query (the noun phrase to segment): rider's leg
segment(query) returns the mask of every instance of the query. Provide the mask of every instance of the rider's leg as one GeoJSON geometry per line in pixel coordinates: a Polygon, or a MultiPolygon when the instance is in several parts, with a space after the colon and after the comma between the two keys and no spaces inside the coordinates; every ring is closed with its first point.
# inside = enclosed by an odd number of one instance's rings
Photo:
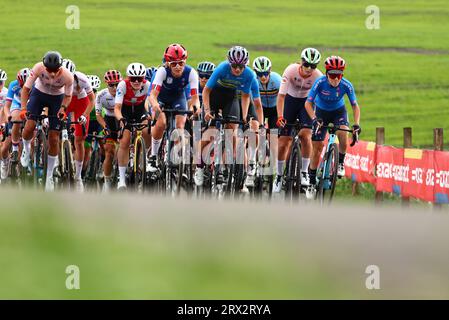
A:
{"type": "Polygon", "coordinates": [[[300,139],[301,143],[301,151],[302,163],[301,172],[308,172],[308,169],[310,161],[310,157],[312,150],[312,143],[311,139],[312,135],[312,130],[310,129],[302,129],[299,134],[300,139]]]}
{"type": "Polygon", "coordinates": [[[120,144],[118,152],[119,177],[120,181],[121,184],[125,184],[125,175],[129,160],[129,153],[130,137],[131,135],[129,130],[124,130],[122,138],[120,140],[120,144]]]}
{"type": "Polygon", "coordinates": [[[152,128],[151,133],[152,138],[151,149],[151,156],[157,156],[162,140],[163,134],[166,127],[166,121],[165,114],[161,113],[154,127],[152,128]]]}
{"type": "Polygon", "coordinates": [[[47,179],[53,176],[53,171],[58,157],[59,149],[59,136],[60,132],[57,130],[49,130],[48,137],[48,141],[49,145],[47,161],[47,179]]]}

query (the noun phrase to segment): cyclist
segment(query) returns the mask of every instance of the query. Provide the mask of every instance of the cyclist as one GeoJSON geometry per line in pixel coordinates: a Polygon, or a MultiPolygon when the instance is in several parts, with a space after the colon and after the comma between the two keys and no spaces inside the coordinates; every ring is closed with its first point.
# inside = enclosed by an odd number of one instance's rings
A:
{"type": "Polygon", "coordinates": [[[85,74],[76,70],[76,65],[71,59],[63,59],[63,66],[72,73],[74,78],[72,95],[72,99],[66,111],[67,113],[72,113],[72,121],[79,121],[79,124],[74,124],[75,130],[74,134],[75,136],[75,153],[74,157],[75,161],[75,186],[78,191],[83,191],[84,189],[82,178],[82,171],[85,151],[84,147],[85,139],[87,135],[89,123],[89,116],[95,105],[95,97],[89,80],[85,74]]]}
{"type": "MultiPolygon", "coordinates": [[[[150,85],[145,79],[146,69],[144,65],[140,63],[131,63],[127,68],[127,79],[123,80],[118,84],[115,99],[114,113],[116,118],[120,123],[120,129],[123,129],[123,135],[120,140],[120,146],[118,152],[119,178],[117,189],[126,189],[126,171],[129,159],[129,149],[131,134],[130,128],[126,123],[140,122],[147,121],[149,117],[149,111],[145,103],[145,100],[148,94],[150,85]]],[[[150,137],[147,129],[144,129],[142,133],[146,143],[150,141],[150,137]]]]}
{"type": "MultiPolygon", "coordinates": [[[[325,61],[326,75],[317,79],[314,84],[308,95],[305,107],[309,116],[312,120],[314,133],[312,137],[313,145],[313,151],[309,169],[310,179],[310,185],[306,192],[307,198],[313,199],[316,193],[316,172],[322,150],[324,146],[324,141],[327,131],[320,127],[325,126],[331,123],[344,129],[348,129],[349,124],[348,117],[344,101],[344,95],[347,95],[352,106],[354,117],[354,124],[351,128],[356,132],[361,133],[360,120],[360,108],[357,102],[355,92],[353,86],[343,75],[346,65],[345,60],[338,56],[330,56],[325,61]],[[313,109],[313,103],[316,106],[316,110],[313,109]]],[[[345,173],[344,164],[344,160],[347,147],[347,133],[339,130],[337,134],[339,142],[339,157],[338,176],[342,177],[345,173]]]]}
{"type": "MultiPolygon", "coordinates": [[[[92,149],[92,136],[88,136],[95,133],[98,135],[102,133],[103,129],[99,123],[96,118],[96,111],[94,108],[89,115],[88,130],[84,145],[85,148],[83,164],[83,174],[86,170],[90,160],[92,149]]],[[[93,92],[95,96],[101,85],[101,81],[99,77],[95,75],[86,75],[89,81],[93,92]]],[[[100,140],[100,146],[101,154],[104,155],[103,144],[101,140],[100,140]]]]}
{"type": "MultiPolygon", "coordinates": [[[[211,111],[218,113],[221,109],[223,117],[233,116],[244,121],[247,119],[250,102],[251,84],[256,75],[250,69],[246,68],[249,58],[249,53],[244,47],[238,46],[234,46],[227,52],[227,61],[222,62],[216,67],[202,92],[205,120],[208,121],[212,119],[211,111]],[[239,101],[237,97],[237,89],[242,91],[241,99],[242,101],[241,106],[242,112],[240,113],[239,101]]],[[[197,167],[195,171],[194,179],[197,186],[202,186],[204,177],[204,164],[203,159],[197,159],[197,167]]],[[[209,141],[201,141],[201,150],[206,147],[209,141]]],[[[227,128],[235,129],[236,125],[228,123],[227,128]]]]}
{"type": "Polygon", "coordinates": [[[152,66],[153,67],[148,67],[146,70],[146,72],[145,79],[149,82],[151,83],[157,70],[157,68],[152,66]]]}
{"type": "MultiPolygon", "coordinates": [[[[22,68],[17,75],[17,79],[13,81],[9,84],[7,97],[6,98],[6,104],[4,108],[5,114],[7,118],[11,118],[12,121],[21,121],[20,114],[21,106],[20,97],[23,85],[30,74],[30,68],[22,68]]],[[[18,161],[19,156],[20,130],[21,125],[17,123],[13,124],[11,123],[8,125],[12,135],[6,140],[2,147],[1,172],[1,179],[6,179],[8,173],[9,151],[12,143],[12,148],[11,161],[18,161]]]]}
{"type": "MultiPolygon", "coordinates": [[[[305,48],[301,53],[301,61],[290,65],[284,71],[277,100],[277,125],[281,128],[279,134],[277,170],[276,178],[273,183],[273,192],[281,192],[282,180],[285,162],[288,158],[291,145],[293,138],[290,136],[292,128],[284,125],[288,123],[291,124],[295,123],[296,119],[300,120],[301,125],[312,126],[312,121],[304,106],[309,92],[316,79],[323,75],[317,68],[321,58],[319,51],[313,48],[305,48]]],[[[301,185],[306,186],[310,185],[308,170],[312,148],[311,135],[313,130],[306,128],[302,128],[299,133],[301,144],[302,163],[301,172],[301,185]]]]}
{"type": "Polygon", "coordinates": [[[203,61],[198,64],[197,69],[199,80],[199,87],[198,85],[200,102],[201,106],[203,102],[202,98],[202,94],[204,87],[205,87],[208,80],[212,74],[216,67],[214,63],[207,61],[203,61]]]}
{"type": "MultiPolygon", "coordinates": [[[[272,65],[270,59],[264,56],[261,56],[254,59],[253,64],[253,70],[255,71],[257,78],[257,85],[260,93],[262,106],[262,119],[261,123],[265,122],[265,119],[268,119],[268,128],[272,129],[276,128],[277,115],[276,108],[276,100],[278,93],[281,80],[281,77],[278,73],[271,71],[272,65]]],[[[248,172],[247,185],[249,186],[253,185],[254,169],[250,161],[248,172]]],[[[253,153],[253,161],[255,161],[255,153],[253,153]]],[[[251,155],[251,146],[249,149],[251,155]]],[[[254,92],[253,94],[253,100],[254,98],[254,92]]]]}
{"type": "MultiPolygon", "coordinates": [[[[1,133],[4,129],[4,128],[7,116],[4,112],[4,106],[6,102],[6,98],[8,91],[8,89],[4,87],[7,79],[7,74],[4,70],[0,69],[0,125],[1,133]]],[[[0,143],[0,147],[2,145],[1,141],[0,143]]]]}
{"type": "Polygon", "coordinates": [[[116,146],[118,138],[119,123],[114,114],[115,98],[118,84],[122,81],[121,73],[117,70],[108,70],[104,75],[104,80],[107,84],[107,88],[98,92],[96,99],[96,105],[95,109],[96,113],[96,119],[106,133],[106,141],[104,146],[105,154],[105,158],[103,164],[103,172],[104,178],[103,191],[109,191],[111,187],[113,177],[112,174],[113,161],[116,153],[116,146]],[[103,117],[103,109],[105,114],[103,117]]]}
{"type": "MultiPolygon", "coordinates": [[[[189,54],[182,44],[173,43],[167,47],[164,54],[165,65],[157,70],[152,83],[152,88],[149,96],[147,100],[155,114],[160,114],[155,125],[152,129],[152,142],[149,172],[157,172],[157,154],[162,141],[163,134],[166,128],[166,118],[160,107],[166,105],[179,110],[188,110],[187,98],[185,91],[186,87],[190,85],[190,94],[192,101],[192,105],[197,107],[197,110],[200,110],[198,94],[198,75],[194,68],[185,64],[189,54]]],[[[184,129],[186,120],[186,115],[176,115],[175,124],[176,129],[184,129]]]]}
{"type": "Polygon", "coordinates": [[[22,133],[23,148],[21,158],[21,163],[23,167],[28,167],[30,160],[30,149],[37,118],[41,113],[44,107],[48,107],[49,123],[49,132],[48,134],[49,144],[47,164],[47,173],[45,191],[54,191],[53,171],[59,152],[59,132],[61,128],[60,123],[57,117],[63,116],[72,97],[74,76],[67,69],[62,67],[62,58],[59,52],[53,51],[49,51],[43,56],[43,61],[36,64],[32,69],[30,75],[26,81],[21,93],[21,118],[24,119],[27,113],[28,108],[29,115],[22,133]]]}

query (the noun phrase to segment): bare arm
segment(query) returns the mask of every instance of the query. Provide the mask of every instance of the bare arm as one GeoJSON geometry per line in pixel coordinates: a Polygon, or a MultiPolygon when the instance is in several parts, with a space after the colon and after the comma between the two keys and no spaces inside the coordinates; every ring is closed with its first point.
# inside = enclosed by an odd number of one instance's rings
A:
{"type": "Polygon", "coordinates": [[[260,97],[254,99],[254,104],[255,106],[258,119],[258,121],[261,125],[262,124],[264,120],[263,109],[262,102],[260,97]]]}
{"type": "Polygon", "coordinates": [[[309,116],[312,120],[316,118],[316,115],[314,109],[313,111],[313,106],[311,102],[307,101],[305,103],[305,108],[309,116]]]}
{"type": "Polygon", "coordinates": [[[93,92],[92,92],[88,95],[89,101],[89,106],[88,106],[83,114],[86,118],[88,117],[94,108],[95,106],[95,96],[93,92]]]}
{"type": "Polygon", "coordinates": [[[277,114],[278,118],[283,116],[284,110],[285,96],[287,95],[283,94],[280,94],[279,92],[277,99],[277,107],[276,105],[277,110],[277,114]]]}

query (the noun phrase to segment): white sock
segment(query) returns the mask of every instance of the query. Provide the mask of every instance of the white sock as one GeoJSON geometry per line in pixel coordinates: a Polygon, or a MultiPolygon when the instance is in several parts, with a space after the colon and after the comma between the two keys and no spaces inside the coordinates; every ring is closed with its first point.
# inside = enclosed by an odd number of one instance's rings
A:
{"type": "Polygon", "coordinates": [[[121,182],[125,182],[125,175],[127,167],[125,165],[124,167],[120,166],[119,167],[119,178],[121,182]]]}
{"type": "Polygon", "coordinates": [[[26,140],[22,138],[24,149],[26,152],[26,153],[30,154],[31,140],[26,140]]]}
{"type": "Polygon", "coordinates": [[[152,143],[151,156],[156,156],[158,154],[159,148],[161,144],[162,139],[157,140],[153,138],[152,139],[152,143]]]}
{"type": "Polygon", "coordinates": [[[57,161],[58,156],[52,156],[48,155],[47,160],[47,180],[49,177],[53,177],[53,172],[55,165],[56,159],[57,161]]]}
{"type": "Polygon", "coordinates": [[[83,161],[81,161],[75,160],[75,165],[76,169],[75,178],[77,179],[81,179],[81,175],[82,171],[83,161]]]}
{"type": "Polygon", "coordinates": [[[19,151],[19,145],[18,144],[14,144],[13,142],[12,147],[12,151],[14,152],[15,151],[19,151]]]}
{"type": "Polygon", "coordinates": [[[277,174],[278,176],[282,176],[283,175],[283,171],[285,160],[278,160],[277,163],[277,174]]]}
{"type": "Polygon", "coordinates": [[[250,163],[254,163],[256,162],[257,148],[256,146],[250,146],[252,145],[248,146],[248,155],[249,161],[250,163]]]}
{"type": "Polygon", "coordinates": [[[310,158],[302,158],[302,165],[301,172],[306,172],[306,173],[308,172],[308,168],[310,163],[310,158]]]}

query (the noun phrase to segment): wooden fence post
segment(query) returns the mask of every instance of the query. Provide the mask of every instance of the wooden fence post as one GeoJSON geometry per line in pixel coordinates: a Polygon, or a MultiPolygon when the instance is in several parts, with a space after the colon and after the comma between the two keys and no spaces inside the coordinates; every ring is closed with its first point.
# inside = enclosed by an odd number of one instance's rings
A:
{"type": "MultiPolygon", "coordinates": [[[[434,150],[437,151],[443,151],[444,144],[443,135],[443,128],[434,128],[434,150]]],[[[439,210],[442,208],[442,205],[438,203],[434,203],[433,208],[439,210]]]]}
{"type": "MultiPolygon", "coordinates": [[[[377,127],[376,130],[376,145],[379,146],[384,144],[385,142],[385,132],[384,127],[377,127]]],[[[383,192],[377,192],[376,190],[375,199],[375,203],[378,204],[383,201],[383,192]]]]}
{"type": "MultiPolygon", "coordinates": [[[[406,148],[411,148],[412,146],[412,128],[408,127],[404,128],[403,129],[403,147],[406,148]]],[[[402,204],[404,207],[408,207],[410,204],[410,197],[402,197],[402,204]]]]}

